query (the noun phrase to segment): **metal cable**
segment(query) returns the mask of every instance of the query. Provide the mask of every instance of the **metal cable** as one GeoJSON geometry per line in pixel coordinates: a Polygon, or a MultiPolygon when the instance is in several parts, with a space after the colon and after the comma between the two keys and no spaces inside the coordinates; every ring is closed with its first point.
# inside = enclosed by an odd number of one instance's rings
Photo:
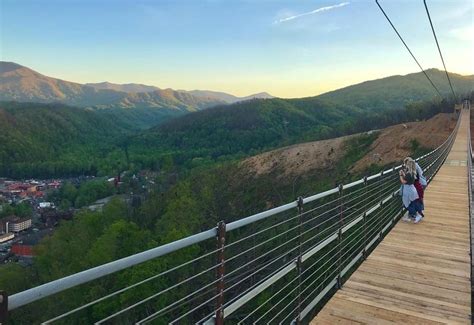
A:
{"type": "MultiPolygon", "coordinates": [[[[299,225],[298,225],[288,229],[283,232],[268,239],[260,243],[253,247],[249,248],[248,249],[237,254],[227,259],[227,262],[229,262],[245,254],[253,251],[257,248],[280,237],[292,231],[297,229],[299,225]]],[[[296,239],[295,238],[295,237],[289,241],[290,242],[296,239]]],[[[286,244],[289,242],[285,243],[286,244]]]]}
{"type": "MultiPolygon", "coordinates": [[[[324,273],[320,274],[317,278],[302,291],[302,293],[312,287],[312,285],[316,282],[317,282],[323,275],[325,280],[329,277],[331,277],[337,273],[338,272],[337,267],[332,273],[328,274],[324,273]]],[[[293,303],[295,299],[293,299],[287,306],[282,309],[281,310],[278,314],[268,321],[267,323],[271,323],[280,313],[281,315],[281,311],[285,310],[293,303]]],[[[320,285],[318,285],[316,289],[315,289],[302,301],[302,305],[304,305],[303,301],[304,302],[315,292],[324,284],[324,280],[320,285]]],[[[329,269],[335,265],[338,261],[337,260],[327,269],[329,269]]],[[[296,310],[294,310],[290,313],[292,313],[296,310]]],[[[284,318],[286,319],[288,316],[284,318]]]]}
{"type": "Polygon", "coordinates": [[[299,217],[298,213],[297,215],[294,216],[284,220],[276,224],[264,229],[252,234],[245,237],[239,239],[229,244],[224,246],[224,249],[229,248],[241,242],[256,236],[262,233],[277,227],[293,220],[299,217]]]}
{"type": "MultiPolygon", "coordinates": [[[[174,267],[161,273],[148,278],[129,286],[116,291],[110,294],[95,300],[56,317],[48,320],[42,324],[49,324],[60,319],[70,315],[76,312],[81,310],[112,297],[116,295],[138,286],[177,270],[185,266],[193,263],[211,255],[220,250],[218,249],[212,251],[191,260],[174,267]]],[[[218,265],[214,266],[217,267],[218,265]]]]}
{"type": "MultiPolygon", "coordinates": [[[[370,225],[367,229],[367,233],[369,234],[372,232],[373,232],[378,232],[380,227],[382,223],[385,219],[382,217],[386,217],[388,214],[387,212],[380,217],[373,218],[377,220],[375,223],[370,225]],[[376,231],[375,231],[373,230],[378,230],[376,231]]],[[[395,205],[394,210],[396,210],[392,212],[391,210],[387,209],[387,211],[394,213],[397,209],[395,205]]]]}
{"type": "MultiPolygon", "coordinates": [[[[267,256],[268,255],[278,249],[288,244],[297,239],[298,239],[298,237],[294,237],[291,239],[283,243],[261,255],[255,258],[254,258],[249,262],[240,266],[232,271],[226,274],[226,276],[233,274],[238,271],[252,264],[256,261],[257,261],[263,257],[267,256]]],[[[284,255],[294,250],[296,248],[293,248],[285,253],[284,255]]],[[[228,263],[231,260],[227,260],[228,263]]]]}
{"type": "MultiPolygon", "coordinates": [[[[290,295],[299,287],[296,287],[292,290],[275,304],[265,313],[255,322],[257,322],[264,317],[276,307],[290,295]]],[[[304,270],[301,274],[302,275],[306,273],[311,270],[314,265],[318,263],[324,258],[328,256],[331,253],[339,247],[335,246],[323,256],[321,257],[309,267],[304,270]]],[[[312,273],[304,280],[303,279],[302,284],[304,283],[325,266],[330,260],[328,260],[321,265],[312,273]]],[[[291,282],[295,281],[299,277],[295,277],[291,282]]],[[[288,284],[283,287],[285,288],[289,285],[288,284]]],[[[271,297],[272,299],[275,295],[271,297]]],[[[296,298],[292,300],[294,301],[296,298]]]]}
{"type": "MultiPolygon", "coordinates": [[[[365,206],[363,201],[360,201],[360,202],[352,206],[351,207],[347,207],[344,211],[348,211],[358,205],[360,205],[359,203],[362,203],[362,205],[357,209],[346,216],[344,216],[344,221],[346,221],[351,217],[356,214],[361,214],[360,212],[365,206]]],[[[396,184],[397,181],[398,183],[398,178],[396,179],[390,180],[388,181],[389,185],[385,184],[383,184],[387,187],[389,187],[388,190],[389,193],[392,188],[388,186],[392,186],[396,184]]],[[[387,193],[387,189],[385,192],[381,192],[383,193],[382,196],[387,193]]],[[[381,193],[377,193],[375,194],[379,194],[381,193]]],[[[368,201],[372,201],[370,200],[368,199],[368,201]]],[[[366,211],[368,210],[367,208],[366,211]]]]}
{"type": "MultiPolygon", "coordinates": [[[[219,293],[212,297],[194,308],[181,316],[177,319],[176,319],[169,323],[171,324],[180,319],[186,316],[191,313],[207,304],[213,300],[214,300],[221,294],[219,293]]],[[[143,324],[155,319],[157,317],[158,317],[161,312],[159,311],[150,315],[143,319],[142,319],[135,323],[136,325],[143,324]]]]}
{"type": "MultiPolygon", "coordinates": [[[[298,279],[298,277],[296,277],[288,283],[282,288],[277,292],[274,294],[264,302],[257,308],[246,316],[245,318],[238,322],[240,323],[247,319],[249,317],[262,307],[269,301],[273,299],[275,297],[285,289],[292,283],[298,279]]],[[[303,275],[310,270],[311,270],[314,265],[318,263],[324,258],[328,256],[331,253],[339,247],[335,246],[332,249],[327,252],[316,261],[314,262],[300,274],[303,275]]],[[[326,264],[327,263],[325,263],[316,270],[316,271],[326,264]]],[[[278,303],[273,306],[279,305],[280,301],[278,303]]],[[[293,290],[294,290],[298,289],[297,288],[296,286],[293,290]]],[[[284,297],[286,298],[288,295],[284,297]]]]}
{"type": "Polygon", "coordinates": [[[160,313],[155,316],[159,316],[167,314],[177,310],[177,309],[181,308],[185,305],[190,303],[211,293],[216,291],[215,288],[216,287],[214,287],[209,290],[189,299],[185,300],[183,300],[178,304],[175,305],[171,308],[169,308],[166,310],[165,311],[161,310],[158,312],[160,313]]]}
{"type": "MultiPolygon", "coordinates": [[[[300,224],[299,224],[275,236],[262,242],[257,245],[242,252],[228,259],[227,258],[227,262],[234,260],[234,259],[254,250],[254,249],[259,247],[287,233],[300,227],[300,224]]],[[[250,262],[244,265],[239,268],[240,269],[248,265],[253,263],[259,259],[265,256],[279,248],[297,239],[299,237],[294,237],[288,241],[276,247],[262,255],[254,259],[250,262]]],[[[332,211],[339,209],[339,205],[323,213],[301,223],[301,225],[306,224],[332,211]]],[[[323,221],[318,224],[313,226],[309,229],[303,232],[301,235],[304,235],[310,231],[311,231],[325,223],[339,216],[335,215],[330,218],[323,221]]],[[[306,240],[303,244],[307,242],[306,240]]],[[[232,274],[235,270],[231,272],[232,274]]],[[[326,231],[326,229],[322,231],[326,231]]],[[[328,227],[331,228],[332,226],[328,227]]]]}
{"type": "MultiPolygon", "coordinates": [[[[268,311],[257,320],[257,322],[265,316],[277,306],[293,292],[298,288],[294,288],[294,289],[279,301],[268,311]]],[[[327,256],[328,254],[334,250],[340,248],[336,246],[335,246],[332,250],[327,253],[317,261],[315,262],[308,268],[301,274],[303,274],[310,270],[311,270],[312,266],[319,262],[322,258],[327,256]]],[[[305,283],[307,281],[331,260],[328,260],[317,269],[301,283],[305,283]]],[[[316,281],[324,274],[321,274],[321,275],[309,285],[307,287],[302,293],[306,291],[316,281]]],[[[346,256],[350,251],[346,251],[341,257],[341,258],[346,256]]],[[[335,261],[329,268],[329,269],[337,263],[339,261],[335,261]]],[[[350,243],[347,244],[340,250],[344,250],[350,243]]],[[[278,315],[284,310],[288,307],[288,306],[283,309],[276,315],[278,315]]],[[[298,298],[294,298],[290,303],[290,304],[295,301],[298,298]]],[[[359,243],[363,238],[356,242],[359,243]]],[[[275,316],[270,322],[275,318],[278,316],[275,316]]],[[[350,242],[353,243],[354,239],[350,242]]],[[[360,236],[356,236],[355,238],[359,237],[360,236]]],[[[288,286],[287,284],[285,287],[288,286]]],[[[293,281],[296,279],[292,280],[293,281]]]]}
{"type": "Polygon", "coordinates": [[[425,76],[441,98],[443,98],[443,97],[438,89],[434,84],[430,77],[429,77],[416,58],[404,40],[401,36],[398,31],[389,18],[379,3],[378,0],[374,0],[379,8],[395,32],[402,42],[405,47],[408,51],[425,76]]]}
{"type": "MultiPolygon", "coordinates": [[[[221,265],[219,264],[216,265],[190,277],[161,291],[146,298],[123,309],[95,323],[96,324],[100,324],[123,313],[136,307],[165,293],[179,286],[204,274],[205,274],[221,265]]],[[[221,280],[218,279],[210,283],[187,296],[186,298],[196,293],[201,291],[206,288],[216,283],[221,280]]],[[[167,308],[170,306],[166,307],[167,308]]]]}
{"type": "Polygon", "coordinates": [[[447,69],[445,63],[440,47],[433,24],[431,18],[426,1],[427,0],[423,0],[426,11],[430,24],[434,38],[436,42],[436,43],[444,69],[453,95],[453,97],[456,101],[456,95],[452,85],[451,80],[447,71],[447,69]]]}
{"type": "MultiPolygon", "coordinates": [[[[297,247],[295,247],[286,252],[286,253],[275,258],[270,262],[266,264],[262,267],[260,268],[252,274],[248,276],[236,283],[232,285],[224,290],[224,293],[234,288],[246,280],[250,277],[255,275],[257,273],[278,261],[289,254],[299,248],[297,247]]],[[[294,262],[293,260],[289,263],[285,263],[285,266],[290,264],[294,262]]],[[[272,274],[279,271],[280,270],[277,270],[272,273],[272,274]]]]}

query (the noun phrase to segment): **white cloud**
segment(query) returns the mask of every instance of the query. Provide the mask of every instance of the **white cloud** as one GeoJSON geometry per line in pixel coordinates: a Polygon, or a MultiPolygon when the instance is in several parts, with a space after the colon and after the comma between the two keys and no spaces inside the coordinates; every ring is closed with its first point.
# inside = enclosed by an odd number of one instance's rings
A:
{"type": "Polygon", "coordinates": [[[350,4],[350,2],[344,2],[339,4],[330,6],[322,7],[309,12],[304,13],[291,16],[274,21],[275,24],[281,23],[293,20],[302,17],[315,14],[317,13],[326,11],[342,7],[350,4]]]}

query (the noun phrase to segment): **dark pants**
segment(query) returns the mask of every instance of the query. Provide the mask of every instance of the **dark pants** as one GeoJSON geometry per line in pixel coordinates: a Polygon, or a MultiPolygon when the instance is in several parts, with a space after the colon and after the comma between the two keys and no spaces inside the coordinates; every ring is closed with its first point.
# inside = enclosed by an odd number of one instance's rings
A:
{"type": "Polygon", "coordinates": [[[411,202],[407,209],[410,217],[415,217],[418,212],[421,215],[423,215],[423,211],[424,207],[422,203],[419,199],[418,199],[411,202]]]}

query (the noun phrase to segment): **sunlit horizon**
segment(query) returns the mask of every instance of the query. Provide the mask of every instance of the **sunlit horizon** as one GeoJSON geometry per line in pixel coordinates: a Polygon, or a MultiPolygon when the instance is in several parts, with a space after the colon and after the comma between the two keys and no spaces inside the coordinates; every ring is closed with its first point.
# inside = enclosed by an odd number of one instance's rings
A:
{"type": "MultiPolygon", "coordinates": [[[[79,83],[111,82],[119,84],[134,83],[178,90],[205,90],[220,91],[239,96],[265,92],[277,97],[290,98],[313,96],[368,80],[419,72],[418,68],[372,1],[279,1],[252,3],[245,1],[164,1],[153,3],[146,1],[63,2],[59,1],[21,2],[6,0],[1,3],[1,60],[15,62],[51,77],[79,83]]],[[[449,71],[463,75],[474,75],[473,5],[468,1],[429,1],[432,17],[449,71]]],[[[422,3],[380,1],[384,6],[424,68],[443,69],[422,3]]]]}

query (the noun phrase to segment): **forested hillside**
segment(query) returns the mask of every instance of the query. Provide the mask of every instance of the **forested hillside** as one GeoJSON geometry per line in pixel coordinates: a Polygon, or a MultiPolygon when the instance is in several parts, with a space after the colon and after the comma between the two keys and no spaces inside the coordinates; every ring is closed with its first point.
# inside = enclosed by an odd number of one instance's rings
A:
{"type": "Polygon", "coordinates": [[[124,162],[124,151],[117,146],[121,139],[131,135],[143,128],[158,124],[165,118],[178,115],[175,110],[128,110],[122,109],[106,110],[91,110],[55,104],[0,102],[0,175],[4,176],[21,177],[33,176],[48,177],[68,175],[97,174],[99,170],[105,172],[115,172],[118,163],[124,162]]]}
{"type": "Polygon", "coordinates": [[[338,105],[315,98],[294,100],[270,99],[255,100],[235,104],[229,107],[217,107],[171,120],[154,129],[145,132],[128,140],[128,151],[132,160],[143,167],[154,168],[172,163],[177,166],[191,167],[225,159],[242,157],[273,148],[300,142],[324,139],[380,128],[405,121],[428,118],[439,112],[452,111],[454,104],[446,102],[432,102],[414,103],[398,109],[369,110],[338,105]]]}
{"type": "MultiPolygon", "coordinates": [[[[420,72],[406,75],[398,75],[375,80],[368,81],[326,93],[309,99],[316,99],[327,100],[347,107],[358,108],[369,110],[379,110],[400,108],[409,103],[435,98],[437,94],[424,75],[420,72]]],[[[454,88],[459,97],[474,90],[474,75],[464,76],[453,73],[449,73],[454,88]]],[[[426,72],[443,95],[447,97],[452,97],[448,82],[447,81],[445,72],[435,69],[428,69],[426,72]]]]}
{"type": "MultiPolygon", "coordinates": [[[[378,135],[374,134],[354,136],[344,142],[340,156],[330,167],[323,170],[317,168],[306,172],[303,177],[279,177],[280,169],[267,174],[256,175],[244,165],[233,162],[219,163],[207,168],[196,168],[173,185],[162,190],[156,188],[141,206],[132,208],[126,206],[122,201],[114,200],[101,212],[82,211],[72,221],[63,221],[54,234],[45,240],[36,248],[37,256],[32,268],[22,268],[12,263],[2,267],[0,274],[0,286],[9,292],[13,293],[101,264],[172,241],[214,226],[219,220],[232,221],[292,200],[299,195],[308,195],[332,187],[339,182],[347,182],[361,176],[366,170],[351,174],[345,172],[369,151],[378,135]]],[[[143,264],[40,301],[15,311],[11,315],[14,324],[30,323],[45,320],[112,292],[157,274],[161,271],[200,255],[202,247],[195,246],[143,264]]],[[[65,323],[91,323],[151,295],[176,282],[188,270],[181,270],[157,281],[153,281],[122,294],[118,299],[111,299],[75,314],[64,320],[65,323]]],[[[174,292],[155,299],[115,319],[115,323],[128,324],[146,314],[148,310],[156,310],[166,302],[175,300],[174,292]]],[[[178,288],[180,294],[189,288],[178,288]]]]}
{"type": "MultiPolygon", "coordinates": [[[[314,97],[295,99],[256,99],[227,106],[216,107],[171,120],[151,130],[130,139],[128,144],[131,157],[142,165],[151,168],[158,166],[165,161],[168,165],[171,157],[176,165],[186,164],[194,166],[230,156],[241,157],[267,149],[304,141],[324,139],[383,127],[402,122],[428,118],[439,112],[450,111],[454,102],[449,96],[450,92],[445,73],[436,69],[429,69],[428,73],[448,100],[442,103],[421,72],[402,76],[394,76],[362,83],[314,97]]],[[[474,76],[463,76],[456,74],[450,74],[458,96],[465,96],[471,92],[474,82],[474,76]]]]}
{"type": "MultiPolygon", "coordinates": [[[[155,170],[163,168],[191,168],[225,160],[243,157],[263,151],[299,142],[319,140],[383,127],[402,122],[428,118],[439,112],[452,110],[452,99],[443,102],[438,99],[423,101],[415,101],[424,98],[433,99],[433,95],[419,73],[405,76],[396,76],[367,82],[315,97],[296,99],[255,99],[228,105],[223,105],[189,114],[184,110],[158,108],[108,109],[79,109],[57,104],[53,105],[4,102],[0,104],[0,123],[2,127],[0,149],[0,171],[4,176],[17,177],[40,177],[86,174],[91,175],[110,175],[120,170],[148,168],[155,170]]],[[[472,76],[453,75],[454,84],[459,94],[472,88],[472,76]]],[[[441,83],[441,71],[429,70],[437,77],[436,81],[441,83]]]]}
{"type": "Polygon", "coordinates": [[[250,155],[266,150],[294,143],[329,138],[387,126],[404,121],[430,117],[438,112],[452,109],[449,104],[429,103],[412,104],[403,109],[393,110],[388,114],[384,111],[367,112],[334,105],[317,100],[288,101],[279,99],[255,100],[235,104],[230,107],[224,106],[172,119],[154,129],[138,132],[152,123],[160,123],[165,118],[175,115],[175,111],[127,110],[91,110],[70,107],[58,104],[32,104],[0,103],[0,173],[5,176],[16,177],[44,177],[85,175],[110,175],[122,170],[148,168],[155,170],[166,169],[186,169],[250,155]]]}
{"type": "MultiPolygon", "coordinates": [[[[193,170],[189,175],[164,191],[154,191],[140,207],[131,209],[119,200],[114,200],[101,212],[81,211],[72,221],[62,221],[60,226],[51,237],[45,239],[36,248],[37,256],[31,268],[22,268],[15,264],[3,265],[0,274],[0,286],[11,294],[61,277],[172,241],[213,226],[221,219],[230,221],[266,208],[270,204],[278,204],[292,197],[290,179],[280,182],[276,188],[272,175],[254,178],[235,163],[226,162],[209,168],[193,170]]],[[[11,314],[12,324],[32,323],[45,320],[99,297],[105,292],[112,292],[152,276],[169,267],[185,261],[200,254],[200,247],[192,247],[168,256],[154,260],[40,301],[15,311],[11,314]]],[[[118,299],[112,299],[94,306],[65,319],[64,323],[89,324],[160,290],[164,285],[168,285],[181,275],[179,271],[169,277],[148,283],[124,294],[118,299]]],[[[329,186],[346,164],[362,156],[374,138],[362,137],[350,143],[353,149],[347,152],[341,164],[335,164],[333,169],[327,170],[319,180],[309,177],[298,183],[298,191],[314,191],[329,186]]],[[[114,321],[119,324],[129,324],[149,308],[156,309],[158,305],[173,298],[173,294],[154,300],[114,321]]]]}
{"type": "MultiPolygon", "coordinates": [[[[400,121],[423,119],[442,111],[452,111],[452,102],[426,102],[412,103],[401,109],[374,111],[353,109],[316,99],[287,100],[269,99],[251,101],[186,115],[169,121],[153,129],[139,132],[132,116],[111,118],[116,111],[97,111],[57,105],[5,103],[1,112],[2,142],[4,171],[24,175],[38,171],[45,175],[65,173],[113,173],[126,169],[133,171],[148,167],[155,170],[155,186],[141,205],[131,207],[121,200],[114,200],[101,212],[82,211],[70,221],[63,221],[53,235],[42,242],[35,250],[38,255],[31,268],[22,268],[13,263],[3,266],[0,275],[0,286],[12,293],[150,248],[214,226],[218,220],[231,221],[292,200],[298,195],[308,195],[354,179],[377,167],[351,172],[351,167],[369,152],[378,134],[353,136],[343,144],[344,152],[325,170],[312,169],[300,177],[295,176],[277,179],[280,170],[260,175],[251,172],[238,162],[237,158],[287,144],[377,128],[400,121]]],[[[200,255],[200,247],[193,248],[144,264],[38,302],[12,313],[14,324],[31,323],[50,318],[72,308],[156,274],[161,270],[200,255]]],[[[101,303],[71,317],[65,322],[80,323],[91,323],[158,291],[176,280],[181,274],[172,274],[169,278],[138,287],[114,300],[101,303]]],[[[167,299],[171,301],[175,298],[170,294],[158,302],[153,300],[133,312],[117,319],[118,323],[130,323],[149,309],[154,310],[167,299]]],[[[68,202],[81,207],[78,196],[68,202]]]]}

